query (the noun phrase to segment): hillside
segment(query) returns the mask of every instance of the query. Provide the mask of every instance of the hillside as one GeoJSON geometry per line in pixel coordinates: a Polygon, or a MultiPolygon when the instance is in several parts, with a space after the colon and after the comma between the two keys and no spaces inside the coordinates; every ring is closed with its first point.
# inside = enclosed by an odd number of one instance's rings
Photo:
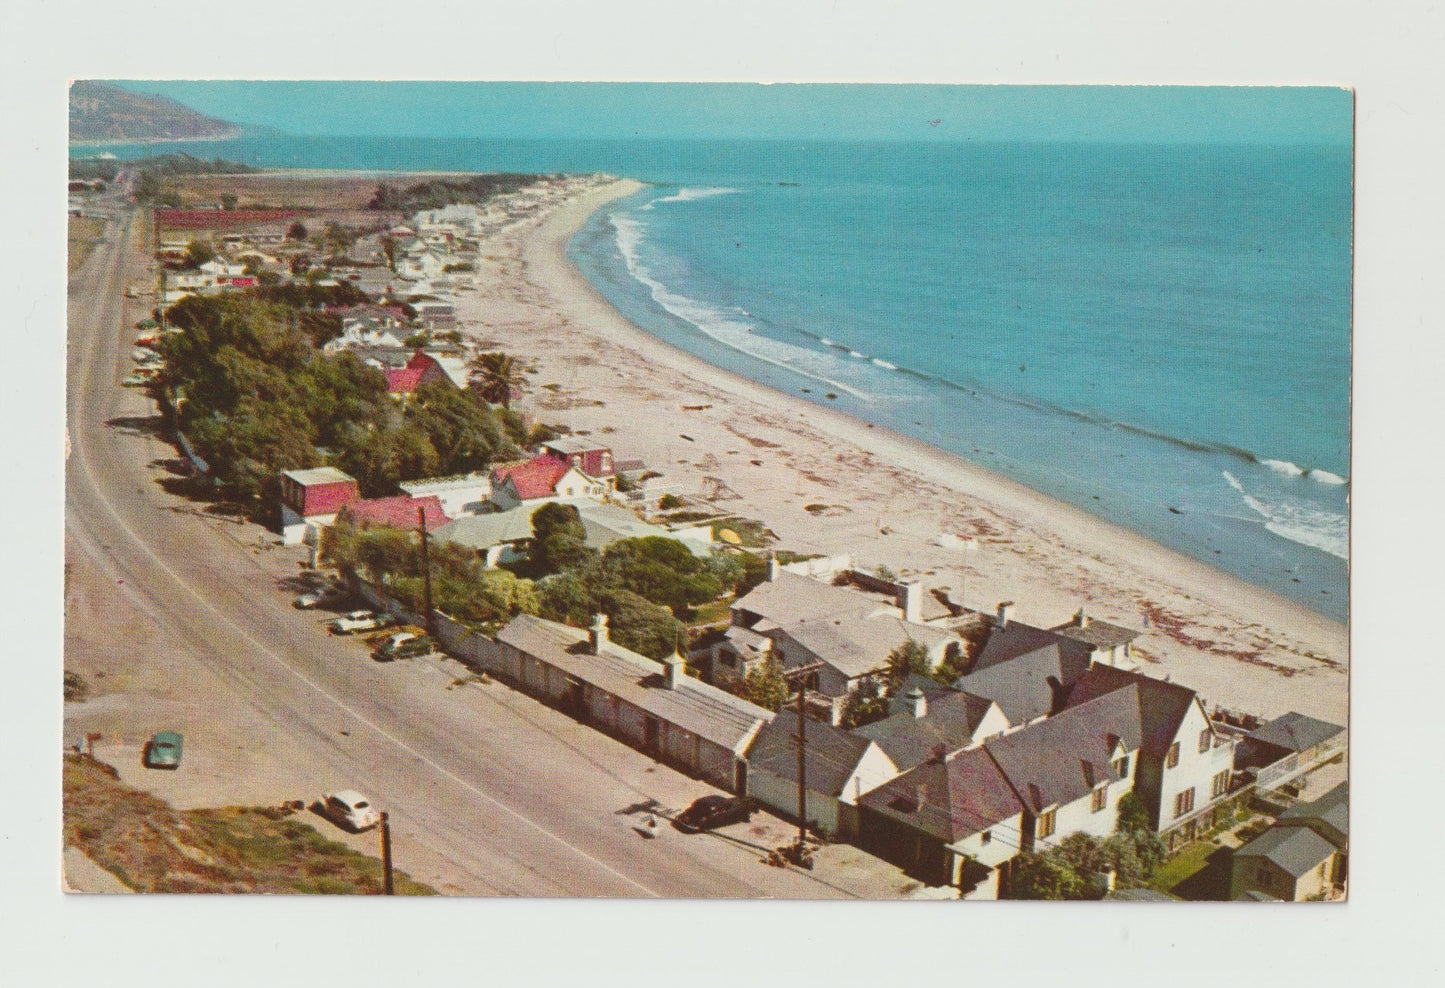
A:
{"type": "Polygon", "coordinates": [[[69,99],[69,137],[71,141],[142,141],[235,137],[241,131],[233,124],[206,116],[174,100],[157,95],[132,93],[100,82],[81,80],[72,84],[69,99]]]}

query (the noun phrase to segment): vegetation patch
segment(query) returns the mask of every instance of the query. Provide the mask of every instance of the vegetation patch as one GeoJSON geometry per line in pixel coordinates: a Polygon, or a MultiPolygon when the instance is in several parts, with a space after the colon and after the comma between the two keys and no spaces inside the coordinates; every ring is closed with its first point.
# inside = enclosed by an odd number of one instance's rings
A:
{"type": "MultiPolygon", "coordinates": [[[[137,892],[356,894],[380,894],[384,881],[381,861],[327,838],[283,808],[229,808],[177,811],[163,800],[121,784],[113,767],[81,755],[67,755],[64,766],[64,839],[137,892]]],[[[394,890],[401,895],[435,895],[437,890],[394,871],[394,890]]]]}

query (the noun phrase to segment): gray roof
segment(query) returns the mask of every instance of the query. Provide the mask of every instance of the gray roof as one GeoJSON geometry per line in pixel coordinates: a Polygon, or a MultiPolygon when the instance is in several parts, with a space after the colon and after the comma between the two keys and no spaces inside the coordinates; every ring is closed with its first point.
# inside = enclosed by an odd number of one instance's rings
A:
{"type": "Polygon", "coordinates": [[[530,505],[524,505],[506,511],[460,517],[436,529],[431,538],[479,550],[502,544],[531,539],[534,534],[531,517],[536,508],[530,505]]]}
{"type": "Polygon", "coordinates": [[[665,688],[662,664],[610,643],[599,656],[587,651],[588,632],[529,615],[518,615],[497,633],[497,640],[642,709],[670,723],[741,755],[752,741],[761,726],[773,718],[773,713],[692,677],[683,677],[676,690],[665,688]]]}
{"type": "Polygon", "coordinates": [[[1292,711],[1263,725],[1246,736],[1249,740],[1295,752],[1300,752],[1329,740],[1344,732],[1344,727],[1323,721],[1292,711]]]}
{"type": "Polygon", "coordinates": [[[1278,822],[1282,824],[1302,824],[1317,820],[1331,828],[1347,839],[1348,835],[1348,782],[1342,782],[1314,801],[1299,803],[1282,813],[1278,822]]]}
{"type": "Polygon", "coordinates": [[[711,546],[697,539],[677,539],[666,529],[643,521],[631,510],[617,505],[581,499],[568,502],[575,505],[586,532],[586,545],[592,548],[603,549],[615,542],[630,538],[654,537],[673,538],[689,550],[693,555],[705,558],[711,555],[711,546]]]}
{"type": "Polygon", "coordinates": [[[774,637],[785,635],[851,680],[886,668],[891,652],[911,639],[930,648],[945,640],[957,637],[943,629],[907,622],[891,613],[886,612],[872,616],[846,615],[838,617],[815,617],[782,622],[774,637]]]}
{"type": "MultiPolygon", "coordinates": [[[[856,728],[853,733],[861,737],[871,739],[902,769],[911,768],[928,760],[940,746],[948,753],[970,746],[980,722],[993,704],[990,700],[955,691],[947,690],[929,692],[925,688],[926,712],[922,718],[916,718],[908,711],[899,712],[879,721],[856,728]]],[[[905,692],[910,688],[906,683],[899,689],[905,692]]]]}
{"type": "Polygon", "coordinates": [[[1130,686],[1069,709],[1022,730],[988,742],[984,745],[1023,800],[1036,812],[1052,805],[1068,804],[1090,793],[1101,782],[1119,780],[1110,759],[1116,747],[1130,753],[1140,747],[1141,729],[1137,687],[1130,686]]]}
{"type": "Polygon", "coordinates": [[[584,453],[599,450],[606,450],[610,451],[610,447],[605,444],[583,438],[563,435],[557,437],[540,444],[544,447],[563,454],[584,453]]]}
{"type": "Polygon", "coordinates": [[[1276,826],[1234,852],[1234,858],[1264,857],[1296,878],[1300,877],[1317,867],[1334,853],[1335,846],[1310,828],[1294,826],[1280,827],[1276,826]]]}
{"type": "Polygon", "coordinates": [[[1141,635],[1141,631],[1093,618],[1089,618],[1086,625],[1081,626],[1075,622],[1069,622],[1052,629],[1053,633],[1097,647],[1109,649],[1128,644],[1141,635]]]}
{"type": "Polygon", "coordinates": [[[869,615],[890,610],[889,606],[872,596],[846,586],[836,586],[782,570],[774,579],[763,582],[732,604],[733,610],[745,610],[782,625],[800,620],[869,615]]]}
{"type": "MultiPolygon", "coordinates": [[[[825,723],[810,719],[806,728],[805,755],[808,789],[835,797],[843,795],[846,786],[872,742],[825,723]]],[[[779,712],[771,722],[762,728],[748,755],[749,770],[761,769],[788,781],[797,782],[798,722],[796,714],[787,710],[779,712]]]]}
{"type": "Polygon", "coordinates": [[[1163,756],[1176,739],[1184,718],[1192,705],[1199,702],[1196,692],[1187,687],[1140,674],[1096,663],[1070,689],[1065,705],[1072,706],[1135,684],[1138,688],[1143,731],[1142,750],[1152,755],[1163,756]]]}
{"type": "Polygon", "coordinates": [[[982,748],[960,752],[942,761],[931,760],[876,788],[858,801],[861,806],[929,834],[949,844],[990,828],[1020,814],[1024,808],[999,768],[982,748]]]}
{"type": "Polygon", "coordinates": [[[955,680],[954,688],[996,701],[1012,724],[1024,724],[1053,712],[1063,705],[1065,693],[1089,667],[1091,660],[1086,646],[1012,621],[1007,628],[994,630],[971,671],[955,680]]]}

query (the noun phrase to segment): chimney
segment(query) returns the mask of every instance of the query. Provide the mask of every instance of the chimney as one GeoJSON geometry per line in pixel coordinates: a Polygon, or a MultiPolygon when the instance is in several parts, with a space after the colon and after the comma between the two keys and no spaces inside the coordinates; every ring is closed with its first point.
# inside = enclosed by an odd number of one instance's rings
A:
{"type": "Polygon", "coordinates": [[[897,597],[898,605],[903,610],[903,619],[910,623],[922,623],[922,586],[918,581],[914,580],[900,583],[897,597]]]}
{"type": "Polygon", "coordinates": [[[890,713],[909,713],[915,720],[926,716],[927,707],[926,698],[921,690],[916,686],[895,697],[890,704],[890,713]]]}
{"type": "Polygon", "coordinates": [[[608,619],[606,615],[600,612],[595,615],[593,623],[589,630],[589,651],[595,655],[600,655],[609,641],[608,632],[608,619]]]}
{"type": "Polygon", "coordinates": [[[1008,626],[1011,610],[1014,605],[1013,601],[1005,601],[998,604],[997,609],[996,624],[999,629],[1004,629],[1008,626]]]}
{"type": "Polygon", "coordinates": [[[915,787],[915,802],[916,808],[915,812],[921,813],[927,798],[928,788],[926,783],[918,783],[915,787]]]}
{"type": "Polygon", "coordinates": [[[668,690],[676,690],[686,675],[686,665],[685,661],[675,648],[671,655],[663,659],[665,685],[668,690]]]}
{"type": "Polygon", "coordinates": [[[780,573],[780,565],[777,560],[775,553],[770,551],[768,555],[768,565],[767,578],[769,582],[775,581],[780,573]]]}
{"type": "Polygon", "coordinates": [[[1082,605],[1074,617],[1074,624],[1081,629],[1089,627],[1089,617],[1082,605]]]}

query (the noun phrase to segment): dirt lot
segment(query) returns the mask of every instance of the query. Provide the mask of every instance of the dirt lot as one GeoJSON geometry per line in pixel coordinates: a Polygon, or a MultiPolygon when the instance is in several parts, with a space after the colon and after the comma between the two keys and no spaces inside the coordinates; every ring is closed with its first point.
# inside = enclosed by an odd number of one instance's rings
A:
{"type": "MultiPolygon", "coordinates": [[[[164,801],[121,784],[111,765],[80,755],[67,755],[64,767],[64,840],[130,888],[141,892],[375,894],[382,890],[381,862],[322,835],[305,821],[305,811],[294,812],[281,808],[229,808],[177,811],[164,801]]],[[[396,872],[395,891],[403,895],[432,895],[437,891],[396,872]]]]}
{"type": "Polygon", "coordinates": [[[104,228],[105,221],[94,217],[83,217],[71,215],[68,222],[68,274],[72,274],[83,264],[104,228]]]}

